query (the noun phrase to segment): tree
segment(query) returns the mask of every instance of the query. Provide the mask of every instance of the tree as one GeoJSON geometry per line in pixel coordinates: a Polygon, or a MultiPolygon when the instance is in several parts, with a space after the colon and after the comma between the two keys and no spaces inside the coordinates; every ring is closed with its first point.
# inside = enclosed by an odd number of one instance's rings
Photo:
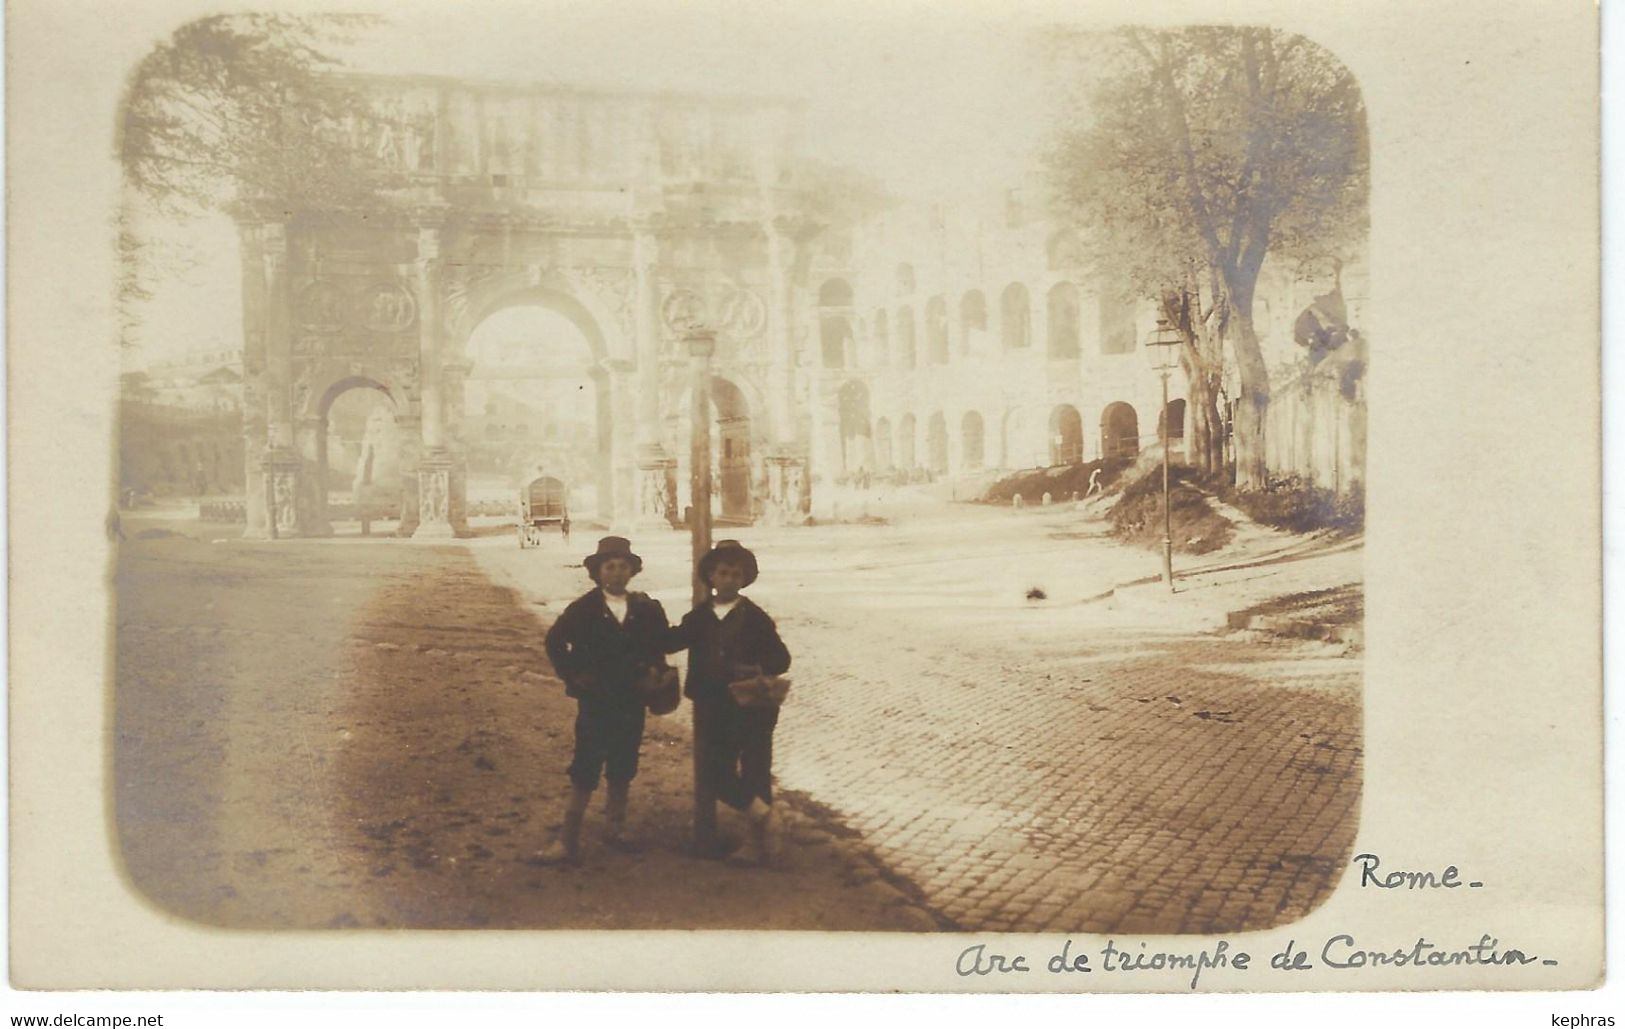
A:
{"type": "Polygon", "coordinates": [[[367,188],[355,146],[343,126],[369,114],[364,99],[331,74],[340,64],[330,50],[376,19],[353,15],[311,17],[247,14],[209,17],[185,24],[144,58],[132,74],[119,120],[117,144],[128,187],[162,214],[182,217],[237,204],[291,204],[302,199],[321,199],[328,205],[366,198],[367,188]]]}
{"type": "Polygon", "coordinates": [[[1185,336],[1184,354],[1197,410],[1193,422],[1210,440],[1204,462],[1212,463],[1219,363],[1228,348],[1236,361],[1241,393],[1236,413],[1237,483],[1245,488],[1266,482],[1264,435],[1271,384],[1254,323],[1253,301],[1266,257],[1300,267],[1339,261],[1364,243],[1369,158],[1363,105],[1355,79],[1331,54],[1304,38],[1265,28],[1198,27],[1174,30],[1128,29],[1109,37],[1065,36],[1050,55],[1072,82],[1047,162],[1059,208],[1079,224],[1099,263],[1141,297],[1154,300],[1185,336]]]}
{"type": "Polygon", "coordinates": [[[132,309],[151,294],[154,282],[186,259],[145,229],[155,220],[178,224],[213,213],[288,212],[314,205],[329,208],[364,204],[377,196],[377,184],[364,173],[355,127],[374,115],[364,98],[333,73],[341,66],[332,51],[378,19],[357,15],[302,17],[282,15],[244,14],[208,17],[185,24],[147,54],[131,74],[117,123],[116,152],[124,173],[124,201],[115,225],[121,266],[119,298],[125,340],[129,339],[137,322],[132,309]]]}

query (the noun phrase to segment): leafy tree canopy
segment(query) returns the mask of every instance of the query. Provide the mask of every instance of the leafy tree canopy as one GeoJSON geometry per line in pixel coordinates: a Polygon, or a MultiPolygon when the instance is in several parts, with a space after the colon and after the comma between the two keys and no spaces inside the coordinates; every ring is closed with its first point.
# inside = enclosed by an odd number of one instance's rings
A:
{"type": "Polygon", "coordinates": [[[1166,31],[1126,30],[1108,37],[1070,36],[1053,45],[1050,56],[1067,89],[1047,161],[1055,197],[1113,268],[1129,270],[1135,293],[1145,297],[1184,279],[1193,260],[1234,275],[1233,285],[1253,280],[1266,255],[1324,270],[1351,257],[1364,244],[1368,169],[1364,107],[1355,79],[1330,53],[1302,37],[1260,28],[1199,27],[1166,31]]]}
{"type": "Polygon", "coordinates": [[[1062,33],[1051,38],[1048,56],[1060,101],[1046,165],[1056,204],[1081,230],[1107,288],[1135,298],[1155,299],[1186,335],[1188,360],[1209,367],[1227,343],[1233,351],[1245,401],[1237,415],[1238,477],[1243,486],[1264,481],[1263,432],[1271,386],[1253,322],[1253,298],[1266,256],[1297,270],[1332,270],[1364,249],[1369,155],[1363,102],[1353,75],[1328,52],[1303,37],[1265,28],[1193,27],[1170,30],[1131,29],[1107,36],[1062,33]]]}
{"type": "Polygon", "coordinates": [[[346,125],[369,115],[363,99],[332,75],[339,63],[332,51],[377,19],[357,14],[308,17],[260,14],[207,17],[184,25],[141,60],[131,77],[118,127],[117,146],[128,188],[151,209],[174,218],[241,205],[290,207],[318,198],[327,206],[365,199],[369,194],[346,125]]]}

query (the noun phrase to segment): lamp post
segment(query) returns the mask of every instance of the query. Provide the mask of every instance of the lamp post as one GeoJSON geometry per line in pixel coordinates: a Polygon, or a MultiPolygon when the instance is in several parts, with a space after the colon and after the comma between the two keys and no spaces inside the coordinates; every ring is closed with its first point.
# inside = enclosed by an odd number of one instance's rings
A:
{"type": "Polygon", "coordinates": [[[1159,420],[1162,447],[1164,528],[1163,541],[1163,579],[1172,593],[1173,586],[1168,429],[1167,423],[1169,375],[1178,362],[1181,333],[1165,318],[1158,318],[1156,329],[1146,338],[1146,352],[1153,369],[1160,373],[1162,389],[1162,404],[1159,420]]]}
{"type": "MultiPolygon", "coordinates": [[[[700,564],[711,545],[711,513],[710,362],[715,349],[715,334],[696,325],[685,336],[689,357],[691,405],[690,512],[693,605],[697,607],[709,600],[710,588],[699,573],[700,564]]],[[[696,704],[693,710],[693,769],[694,785],[693,842],[697,854],[708,855],[716,851],[716,801],[705,772],[704,757],[709,730],[696,704]]]]}

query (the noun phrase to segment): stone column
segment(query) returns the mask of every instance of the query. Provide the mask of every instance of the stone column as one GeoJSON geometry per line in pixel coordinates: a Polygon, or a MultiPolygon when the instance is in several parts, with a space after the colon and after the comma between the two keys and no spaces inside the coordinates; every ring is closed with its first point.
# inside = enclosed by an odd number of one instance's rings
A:
{"type": "Polygon", "coordinates": [[[418,471],[423,451],[421,439],[421,421],[415,414],[404,411],[396,415],[398,445],[397,464],[401,489],[399,520],[395,535],[399,537],[412,537],[419,526],[420,504],[420,486],[418,471]]]}
{"type": "Polygon", "coordinates": [[[677,524],[675,460],[663,447],[660,417],[660,358],[661,326],[659,315],[658,264],[658,241],[647,224],[639,224],[634,229],[633,268],[637,283],[634,305],[637,363],[636,388],[637,393],[634,506],[631,522],[633,528],[669,528],[677,524]]]}
{"type": "Polygon", "coordinates": [[[466,442],[462,435],[465,385],[471,366],[465,359],[443,362],[441,366],[443,444],[451,460],[448,508],[449,520],[456,535],[465,536],[469,534],[467,502],[467,455],[466,442]]]}
{"type": "Polygon", "coordinates": [[[454,538],[455,532],[450,520],[453,458],[445,445],[439,295],[442,275],[441,228],[433,224],[419,227],[417,268],[418,294],[420,400],[422,453],[418,462],[418,524],[413,535],[420,538],[454,538]]]}
{"type": "Polygon", "coordinates": [[[327,423],[325,419],[303,414],[294,423],[294,450],[302,462],[298,485],[301,513],[301,536],[332,536],[332,528],[327,516],[327,484],[325,480],[327,423]]]}
{"type": "Polygon", "coordinates": [[[269,444],[272,448],[289,448],[293,445],[291,303],[291,292],[288,280],[288,251],[286,229],[282,223],[266,223],[260,227],[265,306],[264,310],[268,430],[269,444]]]}
{"type": "Polygon", "coordinates": [[[641,429],[636,415],[643,398],[638,397],[640,373],[631,361],[612,359],[602,363],[602,374],[607,385],[610,416],[606,429],[610,438],[610,458],[601,470],[601,490],[607,489],[608,504],[602,507],[602,517],[616,530],[629,532],[638,522],[640,477],[637,440],[641,429]]]}
{"type": "Polygon", "coordinates": [[[295,446],[292,392],[291,292],[288,277],[288,250],[286,225],[269,221],[258,226],[259,253],[263,275],[264,373],[264,399],[267,429],[266,448],[259,460],[259,489],[265,505],[265,536],[274,539],[296,537],[307,534],[310,509],[306,468],[295,446]]]}
{"type": "Polygon", "coordinates": [[[268,493],[262,478],[261,462],[267,450],[264,435],[249,423],[254,416],[245,410],[245,425],[243,438],[245,519],[244,539],[264,539],[270,536],[269,515],[266,500],[268,493]]]}
{"type": "Polygon", "coordinates": [[[796,343],[793,331],[793,284],[795,245],[781,224],[770,221],[766,228],[771,297],[768,306],[767,326],[770,364],[768,397],[773,439],[780,446],[796,440],[796,428],[794,424],[796,343]]]}
{"type": "MultiPolygon", "coordinates": [[[[800,438],[796,415],[797,337],[794,305],[795,241],[787,235],[787,225],[771,220],[766,227],[771,294],[768,310],[768,325],[770,362],[768,404],[774,445],[767,456],[768,489],[767,520],[774,524],[804,524],[810,511],[810,494],[807,488],[808,448],[800,438]]],[[[818,401],[815,385],[811,399],[816,412],[818,401]]],[[[819,415],[813,414],[816,435],[819,415]]]]}
{"type": "MultiPolygon", "coordinates": [[[[840,446],[838,417],[829,394],[833,386],[826,378],[826,373],[820,368],[810,373],[808,396],[811,435],[806,448],[799,454],[802,473],[800,478],[811,502],[814,477],[823,483],[824,490],[818,498],[820,515],[828,515],[827,505],[832,502],[834,479],[840,469],[840,446]]],[[[793,512],[793,505],[786,510],[793,512]]]]}

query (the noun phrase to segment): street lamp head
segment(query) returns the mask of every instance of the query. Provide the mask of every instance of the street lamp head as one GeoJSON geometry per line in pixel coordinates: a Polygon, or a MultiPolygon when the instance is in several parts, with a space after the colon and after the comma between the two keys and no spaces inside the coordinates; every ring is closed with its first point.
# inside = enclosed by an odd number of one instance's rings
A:
{"type": "Polygon", "coordinates": [[[1166,318],[1159,318],[1155,329],[1146,337],[1145,345],[1147,358],[1154,370],[1161,372],[1167,372],[1178,366],[1180,348],[1183,338],[1179,330],[1166,318]]]}

